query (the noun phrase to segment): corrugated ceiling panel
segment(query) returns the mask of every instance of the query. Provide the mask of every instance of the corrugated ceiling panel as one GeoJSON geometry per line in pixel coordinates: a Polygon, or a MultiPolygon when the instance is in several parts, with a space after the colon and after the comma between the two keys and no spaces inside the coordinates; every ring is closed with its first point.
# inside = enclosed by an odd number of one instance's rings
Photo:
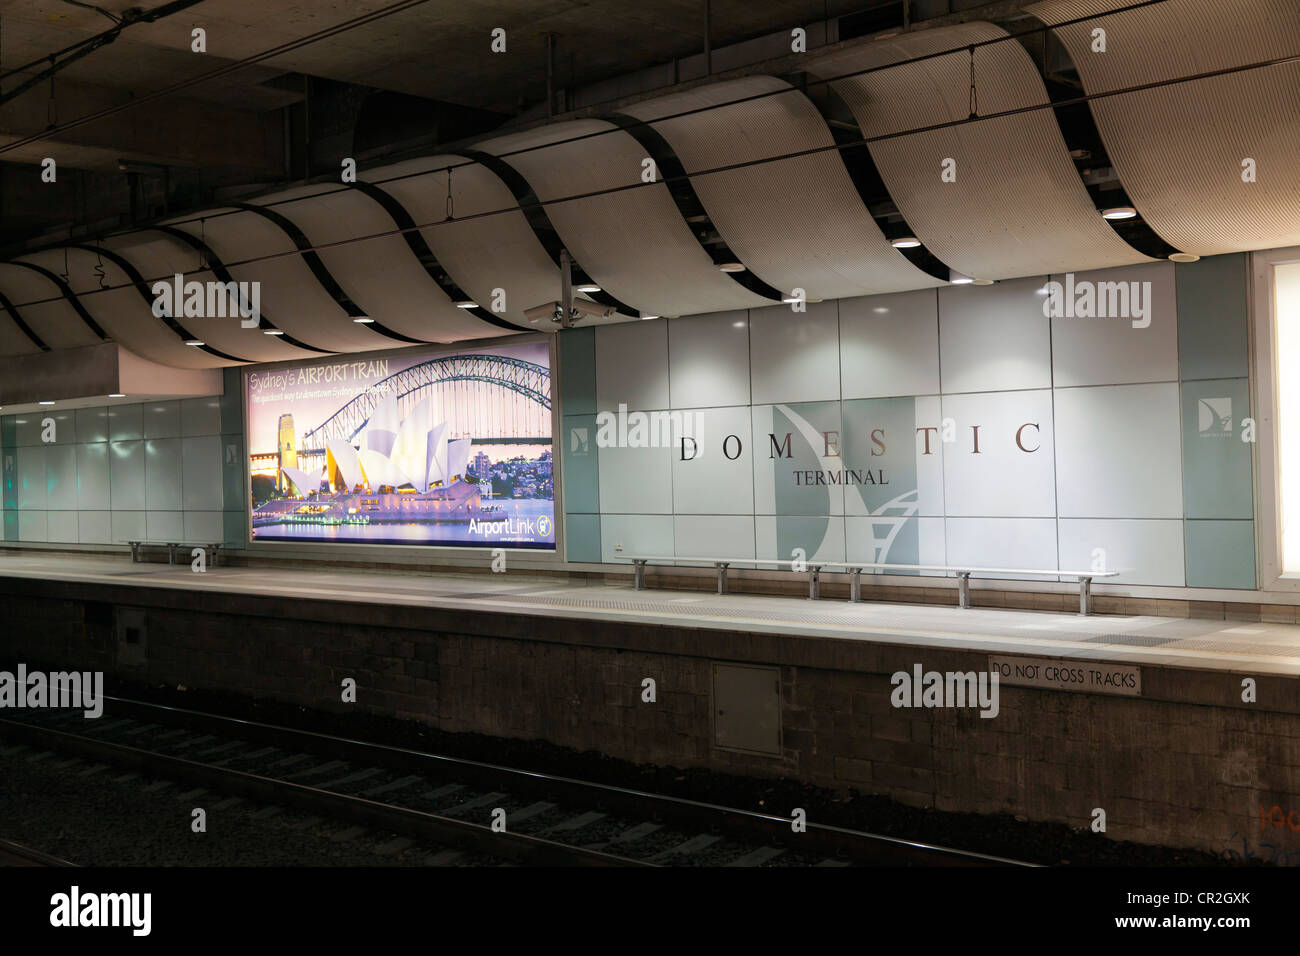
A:
{"type": "MultiPolygon", "coordinates": [[[[811,298],[828,298],[907,290],[941,284],[915,267],[887,241],[863,203],[838,154],[826,152],[694,177],[691,183],[715,226],[735,255],[761,279],[784,292],[802,287],[811,298]]],[[[626,114],[645,120],[708,107],[709,111],[653,123],[689,173],[738,163],[762,161],[791,152],[834,145],[833,137],[816,107],[804,95],[776,77],[758,76],[704,86],[626,108],[626,114]],[[769,94],[747,102],[733,102],[760,94],[769,94]]]]}
{"type": "Polygon", "coordinates": [[[496,155],[537,145],[545,147],[504,158],[524,176],[542,201],[618,187],[634,187],[604,195],[547,205],[546,212],[569,250],[592,278],[615,297],[642,311],[663,315],[685,315],[765,305],[771,302],[744,289],[715,266],[682,217],[665,184],[642,185],[641,174],[646,153],[634,138],[605,121],[584,120],[561,123],[476,144],[476,148],[496,155]],[[556,142],[612,128],[598,138],[569,143],[556,142]]]}
{"type": "MultiPolygon", "coordinates": [[[[870,150],[891,195],[919,239],[941,260],[966,275],[995,279],[1132,264],[1148,259],[1127,245],[1099,215],[1077,173],[1051,110],[1041,110],[872,143],[870,150]],[[943,161],[956,159],[956,182],[942,182],[943,161]]],[[[842,80],[832,85],[850,106],[865,136],[877,136],[967,118],[970,112],[970,56],[964,51],[842,80]]],[[[993,24],[974,22],[897,37],[813,59],[807,69],[816,76],[831,77],[1006,35],[993,24]]],[[[978,114],[988,114],[1049,102],[1038,71],[1018,42],[1009,41],[978,48],[975,57],[978,114]]]]}
{"type": "MultiPolygon", "coordinates": [[[[1089,105],[1121,182],[1147,222],[1166,241],[1184,251],[1205,255],[1286,246],[1300,242],[1300,63],[1289,63],[1093,100],[1089,105]],[[1242,162],[1254,158],[1258,175],[1254,183],[1242,182],[1242,162]]],[[[1172,0],[1057,30],[1090,94],[1300,54],[1300,4],[1294,0],[1172,0]],[[1106,30],[1106,52],[1092,52],[1092,30],[1106,30]]],[[[1061,3],[1054,0],[1026,8],[1050,24],[1123,5],[1117,0],[1061,3]]]]}
{"type": "MultiPolygon", "coordinates": [[[[355,303],[368,315],[398,333],[427,341],[452,341],[480,336],[490,326],[457,307],[423,268],[401,234],[318,249],[318,256],[355,303]]],[[[376,201],[358,190],[316,185],[289,190],[265,197],[258,203],[276,203],[276,211],[294,222],[315,246],[393,231],[399,226],[376,201]],[[304,196],[315,197],[295,202],[283,202],[304,196]]]]}
{"type": "MultiPolygon", "coordinates": [[[[218,279],[210,269],[199,270],[198,252],[158,231],[143,231],[105,240],[103,246],[129,260],[153,287],[153,280],[163,279],[170,283],[176,273],[182,274],[183,282],[196,281],[203,284],[218,279]]],[[[280,361],[313,356],[310,352],[292,346],[276,337],[265,335],[259,328],[243,328],[239,316],[211,317],[186,317],[177,306],[173,306],[177,321],[188,331],[213,348],[242,359],[261,362],[280,361]]],[[[228,313],[234,305],[227,301],[223,307],[228,313]]]]}
{"type": "MultiPolygon", "coordinates": [[[[401,202],[418,224],[440,223],[420,231],[432,252],[454,282],[480,306],[491,311],[494,290],[500,288],[506,293],[504,319],[526,326],[525,309],[560,297],[560,273],[531,229],[523,213],[517,211],[488,216],[482,214],[517,206],[513,195],[494,173],[475,163],[452,172],[453,214],[459,221],[447,223],[447,174],[439,170],[468,163],[465,157],[443,155],[413,160],[359,174],[361,179],[374,182],[401,202]]],[[[510,334],[475,320],[480,335],[510,334]]]]}
{"type": "Polygon", "coordinates": [[[26,268],[0,262],[0,290],[18,309],[24,320],[46,344],[55,349],[83,347],[96,344],[101,341],[86,324],[63,296],[57,285],[38,273],[26,268]],[[37,304],[22,306],[24,302],[41,302],[37,304]],[[47,299],[56,299],[56,301],[42,302],[47,299]]]}
{"type": "MultiPolygon", "coordinates": [[[[124,272],[110,260],[80,249],[69,249],[67,253],[69,286],[109,338],[147,359],[177,368],[215,368],[230,365],[229,361],[185,344],[162,320],[152,314],[151,308],[124,272]],[[104,289],[95,270],[102,261],[104,289]]],[[[16,257],[61,274],[64,266],[64,253],[60,248],[16,257]]]]}
{"type": "Polygon", "coordinates": [[[236,210],[213,210],[230,213],[201,222],[175,223],[176,227],[196,236],[201,236],[227,266],[236,281],[261,281],[261,307],[279,329],[310,346],[342,352],[371,350],[394,347],[394,341],[355,323],[324,289],[299,254],[285,255],[241,266],[231,264],[242,260],[294,250],[295,245],[276,224],[252,212],[236,210]]]}

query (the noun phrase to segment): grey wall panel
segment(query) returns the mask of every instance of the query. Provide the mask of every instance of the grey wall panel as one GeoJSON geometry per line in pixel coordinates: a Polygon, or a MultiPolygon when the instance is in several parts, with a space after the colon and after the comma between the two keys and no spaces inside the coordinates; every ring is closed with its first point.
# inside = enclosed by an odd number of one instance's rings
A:
{"type": "Polygon", "coordinates": [[[630,187],[598,196],[548,204],[545,211],[569,249],[595,281],[619,299],[644,312],[669,316],[763,305],[767,300],[744,289],[716,268],[683,219],[668,190],[662,183],[642,184],[641,173],[646,151],[628,134],[601,120],[583,120],[557,124],[480,143],[477,147],[496,156],[531,147],[543,147],[504,158],[525,177],[541,200],[548,201],[621,187],[630,187]],[[597,141],[559,142],[579,135],[608,130],[597,141]]]}
{"type": "Polygon", "coordinates": [[[621,404],[630,410],[668,409],[670,405],[667,348],[668,323],[661,321],[644,321],[595,328],[595,341],[597,410],[617,413],[621,404]]]}
{"type": "Polygon", "coordinates": [[[706,85],[625,108],[627,114],[648,121],[689,111],[708,110],[655,122],[652,127],[665,138],[689,174],[745,162],[757,165],[692,177],[692,185],[721,236],[744,264],[767,283],[786,293],[801,287],[809,297],[826,298],[919,288],[940,283],[918,269],[889,244],[864,205],[838,154],[825,152],[772,162],[761,162],[787,153],[833,146],[833,136],[815,105],[783,80],[762,75],[706,85]]]}
{"type": "MultiPolygon", "coordinates": [[[[869,148],[892,198],[919,239],[944,263],[972,277],[997,279],[1060,271],[1102,268],[1146,261],[1101,218],[1072,163],[1051,110],[1039,110],[874,142],[869,148]],[[956,181],[940,179],[946,159],[956,160],[956,181]]],[[[832,86],[849,104],[865,136],[879,136],[967,118],[971,110],[970,53],[963,51],[837,81],[832,86]]],[[[821,78],[832,77],[1007,35],[990,23],[973,22],[911,33],[810,59],[808,70],[821,78]]],[[[975,54],[978,109],[981,116],[1049,102],[1038,69],[1015,41],[979,47],[975,54]]]]}
{"type": "Polygon", "coordinates": [[[146,403],[140,406],[143,420],[143,433],[145,438],[174,438],[180,436],[180,401],[175,401],[146,403]]]}
{"type": "Polygon", "coordinates": [[[674,408],[692,408],[716,406],[748,405],[750,400],[749,323],[747,310],[736,311],[668,320],[668,363],[671,402],[674,408]]]}
{"type": "Polygon", "coordinates": [[[185,436],[216,435],[221,433],[221,399],[217,397],[180,400],[180,434],[185,436]]]}
{"type": "Polygon", "coordinates": [[[837,302],[807,303],[805,313],[795,313],[789,304],[750,311],[750,356],[753,399],[755,403],[820,401],[840,398],[839,322],[837,302]]]}
{"type": "Polygon", "coordinates": [[[108,416],[107,409],[103,407],[76,409],[76,423],[79,443],[95,442],[105,442],[109,440],[108,427],[108,416]]]}
{"type": "Polygon", "coordinates": [[[76,445],[50,445],[45,448],[46,511],[76,511],[78,507],[77,479],[78,475],[76,445]]]}
{"type": "Polygon", "coordinates": [[[935,292],[926,290],[887,296],[874,296],[840,300],[839,305],[840,331],[841,388],[845,399],[935,394],[939,391],[938,306],[935,292]]]}
{"type": "Polygon", "coordinates": [[[111,442],[109,447],[110,487],[110,506],[115,513],[126,511],[144,511],[146,507],[146,485],[144,443],[140,440],[111,442]]]}
{"type": "Polygon", "coordinates": [[[1035,292],[1043,285],[1043,279],[1022,279],[985,287],[953,286],[938,290],[940,362],[942,389],[945,393],[1044,388],[1051,387],[1051,322],[1043,313],[1042,297],[1035,292]]]}
{"type": "Polygon", "coordinates": [[[18,450],[16,455],[17,473],[17,509],[21,511],[44,511],[46,506],[45,462],[46,448],[42,446],[32,446],[18,450]]]}
{"type": "Polygon", "coordinates": [[[111,507],[110,488],[109,445],[105,442],[89,444],[76,445],[77,508],[82,511],[107,512],[111,507]]]}
{"type": "Polygon", "coordinates": [[[180,510],[182,506],[181,487],[182,476],[181,459],[181,439],[169,438],[165,439],[150,439],[144,441],[145,470],[145,505],[150,510],[167,511],[180,510]]]}
{"type": "Polygon", "coordinates": [[[77,543],[79,539],[79,525],[78,516],[75,511],[46,511],[46,541],[53,543],[77,543]]]}
{"type": "Polygon", "coordinates": [[[222,511],[222,450],[221,439],[217,436],[182,438],[182,470],[181,481],[183,490],[182,507],[188,511],[222,511]]]}

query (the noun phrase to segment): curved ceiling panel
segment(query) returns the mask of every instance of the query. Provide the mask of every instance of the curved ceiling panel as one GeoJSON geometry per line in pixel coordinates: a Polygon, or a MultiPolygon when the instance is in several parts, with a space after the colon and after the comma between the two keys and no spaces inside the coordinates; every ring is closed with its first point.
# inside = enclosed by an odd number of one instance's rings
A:
{"type": "Polygon", "coordinates": [[[416,259],[403,236],[397,235],[334,246],[326,244],[392,231],[399,226],[377,202],[362,191],[335,187],[323,191],[320,185],[287,190],[258,200],[257,205],[275,204],[275,211],[293,221],[316,248],[321,261],[363,312],[398,333],[424,341],[454,341],[501,333],[457,307],[416,259]]]}
{"type": "MultiPolygon", "coordinates": [[[[1092,100],[1090,106],[1113,165],[1140,214],[1162,238],[1183,251],[1206,255],[1300,244],[1300,191],[1295,172],[1300,163],[1300,63],[1293,62],[1092,100]],[[1257,180],[1242,182],[1243,160],[1255,159],[1257,180]]],[[[1092,94],[1300,54],[1300,5],[1294,0],[1241,0],[1227,5],[1217,0],[1169,0],[1163,3],[1060,28],[1054,31],[1072,56],[1087,93],[1092,94]],[[1106,53],[1092,53],[1092,30],[1106,30],[1106,53]]],[[[1052,0],[1026,8],[1048,24],[1115,9],[1121,0],[1052,0]]]]}
{"type": "MultiPolygon", "coordinates": [[[[195,281],[202,283],[220,281],[211,269],[199,269],[198,253],[178,240],[157,231],[149,230],[103,240],[103,248],[116,252],[129,260],[152,285],[155,280],[171,281],[174,274],[181,273],[184,282],[195,281]]],[[[252,361],[269,362],[311,357],[312,353],[294,347],[274,336],[268,336],[258,327],[244,328],[238,315],[227,315],[223,317],[183,317],[179,308],[173,306],[177,318],[181,320],[185,328],[207,344],[225,353],[252,361]]],[[[221,308],[230,314],[237,306],[227,299],[221,308]]]]}
{"type": "Polygon", "coordinates": [[[405,207],[418,224],[439,223],[420,232],[451,279],[482,307],[491,308],[496,288],[505,292],[505,310],[499,314],[521,326],[529,325],[523,310],[560,298],[560,273],[520,211],[483,215],[518,205],[508,187],[490,170],[461,156],[439,155],[405,162],[360,174],[360,178],[377,184],[405,207]],[[453,221],[447,222],[447,167],[454,167],[451,177],[453,221]]]}
{"type": "MultiPolygon", "coordinates": [[[[13,263],[0,263],[0,292],[13,303],[37,303],[21,306],[20,312],[24,320],[41,339],[53,349],[74,348],[97,344],[102,340],[77,313],[75,309],[64,297],[58,285],[38,272],[13,263]],[[56,297],[56,301],[43,301],[56,297]]],[[[23,336],[30,346],[30,340],[23,336]]]]}
{"type": "Polygon", "coordinates": [[[815,299],[907,290],[942,284],[916,268],[887,241],[863,203],[838,154],[830,151],[773,162],[761,162],[793,151],[834,146],[834,139],[816,107],[801,93],[775,77],[756,76],[702,87],[628,107],[624,112],[643,121],[691,110],[709,111],[653,123],[689,173],[748,161],[762,164],[691,178],[692,185],[722,238],[752,272],[784,293],[800,287],[815,299]],[[768,93],[747,103],[733,101],[768,93]]]}
{"type": "MultiPolygon", "coordinates": [[[[1124,265],[1150,260],[1130,247],[1099,215],[1071,160],[1051,109],[1045,109],[875,142],[868,146],[892,198],[918,237],[941,260],[970,277],[995,279],[1124,265]],[[956,160],[956,181],[941,181],[944,159],[956,160]]],[[[971,112],[970,54],[965,50],[913,63],[899,61],[1008,35],[990,23],[976,22],[922,31],[816,58],[807,68],[814,76],[831,77],[892,63],[900,65],[834,82],[833,88],[850,105],[865,137],[879,136],[967,118],[971,112]]],[[[1019,43],[1011,40],[975,49],[975,70],[978,114],[988,114],[1049,103],[1039,72],[1019,43]]]]}
{"type": "Polygon", "coordinates": [[[6,309],[0,307],[0,355],[9,356],[31,354],[38,354],[43,350],[23,330],[6,309]]]}
{"type": "Polygon", "coordinates": [[[261,306],[278,327],[307,345],[339,352],[363,351],[394,347],[394,342],[355,323],[325,290],[298,253],[294,242],[274,223],[252,212],[225,209],[211,211],[216,217],[202,223],[190,220],[171,224],[194,236],[201,236],[227,266],[236,281],[261,281],[261,306]],[[238,261],[287,252],[293,253],[243,265],[235,265],[238,261]]]}
{"type": "Polygon", "coordinates": [[[556,124],[475,144],[477,149],[496,155],[537,146],[531,151],[503,157],[526,178],[542,202],[617,187],[632,187],[603,195],[546,205],[546,213],[570,251],[593,280],[621,300],[645,312],[666,315],[684,315],[768,305],[770,301],[744,289],[718,270],[684,221],[665,184],[641,185],[644,150],[634,138],[605,121],[583,120],[556,124]],[[566,143],[556,141],[607,130],[599,138],[566,143]]]}
{"type": "MultiPolygon", "coordinates": [[[[174,367],[191,369],[224,367],[236,363],[185,344],[181,337],[161,319],[153,315],[150,305],[127,273],[108,258],[80,248],[68,248],[67,253],[68,284],[110,339],[149,360],[174,367]],[[100,280],[97,268],[102,269],[103,285],[100,280]]],[[[29,261],[59,273],[64,267],[63,249],[53,249],[17,257],[19,261],[29,261]]]]}

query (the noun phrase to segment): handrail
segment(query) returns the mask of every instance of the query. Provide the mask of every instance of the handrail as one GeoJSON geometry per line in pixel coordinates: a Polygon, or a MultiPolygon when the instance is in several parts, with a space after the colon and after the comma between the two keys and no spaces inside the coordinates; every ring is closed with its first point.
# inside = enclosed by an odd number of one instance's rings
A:
{"type": "Polygon", "coordinates": [[[645,590],[645,569],[650,562],[687,562],[697,564],[713,564],[717,571],[717,594],[727,594],[727,571],[730,565],[790,565],[792,571],[806,570],[809,574],[809,598],[815,600],[820,598],[820,574],[822,570],[843,571],[851,574],[850,601],[855,604],[861,601],[861,573],[872,569],[904,571],[934,571],[954,574],[958,578],[959,608],[970,608],[969,579],[971,574],[1014,575],[1039,575],[1077,578],[1080,586],[1080,615],[1091,614],[1090,597],[1092,579],[1118,576],[1118,571],[1079,571],[1059,569],[1023,569],[991,568],[968,565],[916,565],[873,562],[833,562],[829,561],[715,557],[626,555],[621,558],[634,564],[634,589],[645,590]]]}

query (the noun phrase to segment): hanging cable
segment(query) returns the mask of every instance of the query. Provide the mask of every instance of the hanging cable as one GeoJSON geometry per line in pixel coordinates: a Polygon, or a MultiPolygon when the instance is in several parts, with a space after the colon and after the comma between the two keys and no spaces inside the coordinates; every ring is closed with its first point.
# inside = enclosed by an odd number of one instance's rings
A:
{"type": "Polygon", "coordinates": [[[969,119],[975,119],[978,114],[978,105],[975,75],[975,46],[973,43],[969,48],[970,81],[969,100],[969,119]]]}

